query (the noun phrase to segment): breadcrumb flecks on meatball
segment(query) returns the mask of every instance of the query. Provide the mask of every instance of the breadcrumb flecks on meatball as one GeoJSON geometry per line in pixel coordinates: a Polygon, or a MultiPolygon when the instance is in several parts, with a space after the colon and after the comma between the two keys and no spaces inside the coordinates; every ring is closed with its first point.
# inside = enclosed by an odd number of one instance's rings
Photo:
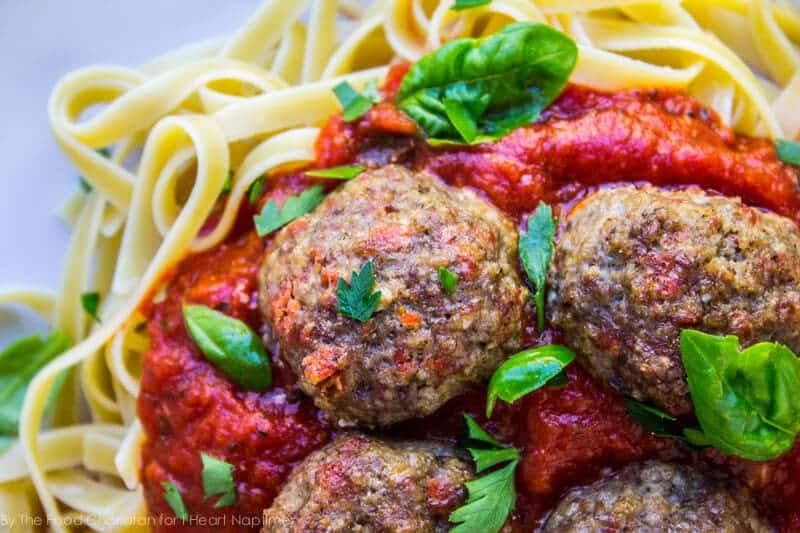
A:
{"type": "Polygon", "coordinates": [[[680,330],[691,328],[718,335],[736,335],[744,347],[760,341],[776,341],[800,352],[800,233],[793,221],[743,205],[738,199],[709,195],[697,190],[669,191],[648,187],[622,187],[603,190],[582,201],[569,215],[563,234],[559,237],[549,273],[548,305],[554,326],[563,331],[569,344],[578,352],[580,363],[602,384],[641,401],[651,402],[675,415],[687,413],[692,407],[679,350],[680,330]]]}
{"type": "Polygon", "coordinates": [[[331,194],[315,211],[285,227],[276,238],[264,262],[261,277],[261,304],[266,320],[266,345],[277,351],[299,377],[299,386],[342,426],[382,426],[432,413],[448,400],[489,377],[506,355],[519,349],[522,314],[529,295],[517,272],[517,231],[511,220],[470,190],[454,188],[425,173],[414,173],[401,167],[391,166],[364,173],[331,194]],[[352,271],[357,271],[372,260],[381,301],[377,310],[365,324],[342,315],[338,310],[336,289],[339,278],[349,282],[352,271]],[[449,296],[439,282],[438,270],[443,266],[459,276],[455,293],[449,296]]]}
{"type": "Polygon", "coordinates": [[[468,463],[449,447],[431,443],[404,441],[387,441],[359,434],[345,434],[332,443],[312,454],[292,472],[286,484],[264,516],[263,533],[337,533],[391,531],[399,533],[435,533],[448,531],[452,525],[448,523],[449,514],[465,502],[466,494],[463,484],[473,478],[473,472],[468,463]]]}
{"type": "Polygon", "coordinates": [[[607,531],[652,533],[669,531],[675,533],[766,533],[772,531],[769,525],[761,518],[749,499],[748,492],[720,475],[707,476],[688,466],[651,461],[626,467],[618,472],[589,486],[571,489],[551,513],[542,529],[543,533],[588,533],[607,531]]]}

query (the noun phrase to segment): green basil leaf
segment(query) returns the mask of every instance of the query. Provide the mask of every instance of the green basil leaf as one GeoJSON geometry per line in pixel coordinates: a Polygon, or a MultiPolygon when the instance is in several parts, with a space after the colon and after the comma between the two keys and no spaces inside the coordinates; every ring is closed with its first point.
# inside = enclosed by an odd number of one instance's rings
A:
{"type": "Polygon", "coordinates": [[[9,436],[17,436],[22,405],[28,386],[35,375],[47,364],[68,349],[70,343],[68,337],[62,333],[57,331],[51,333],[45,340],[36,335],[18,340],[5,348],[0,354],[0,433],[9,436]]]}
{"type": "Polygon", "coordinates": [[[303,191],[300,195],[288,197],[280,209],[273,200],[268,201],[262,210],[261,214],[255,216],[254,220],[258,236],[264,236],[280,228],[299,217],[311,211],[324,200],[324,188],[320,185],[315,185],[303,191]]]}
{"type": "Polygon", "coordinates": [[[630,398],[625,398],[625,404],[626,410],[629,416],[656,437],[672,439],[682,444],[694,452],[698,452],[707,445],[700,444],[687,436],[691,433],[694,437],[695,433],[703,434],[694,428],[689,428],[681,429],[677,419],[665,412],[655,407],[630,398]]]}
{"type": "Polygon", "coordinates": [[[762,342],[740,351],[738,339],[734,336],[719,337],[692,330],[683,330],[680,339],[681,354],[697,419],[707,441],[721,452],[756,461],[770,460],[783,454],[791,448],[800,430],[800,362],[792,351],[781,344],[762,342]]]}
{"type": "Polygon", "coordinates": [[[263,177],[259,177],[251,184],[248,193],[248,199],[251,205],[255,205],[261,197],[265,181],[263,177]]]}
{"type": "Polygon", "coordinates": [[[81,294],[81,304],[85,312],[98,323],[102,323],[97,313],[100,301],[100,296],[98,292],[89,292],[81,294]]]}
{"type": "Polygon", "coordinates": [[[429,137],[442,140],[477,142],[500,138],[517,127],[534,122],[543,110],[562,92],[577,61],[577,47],[571,39],[551,27],[536,23],[522,22],[509,25],[494,35],[481,39],[462,39],[451,41],[414,64],[402,81],[397,98],[398,106],[415,120],[429,137]],[[476,126],[473,136],[472,121],[476,126]]]}
{"type": "Polygon", "coordinates": [[[201,452],[201,458],[203,466],[202,477],[204,496],[207,499],[217,495],[222,495],[213,507],[219,508],[236,504],[237,499],[237,495],[235,486],[232,475],[232,465],[226,462],[201,452]]]}
{"type": "Polygon", "coordinates": [[[702,431],[694,428],[685,428],[683,431],[684,436],[689,443],[695,447],[703,448],[711,446],[712,444],[702,431]]]}
{"type": "Polygon", "coordinates": [[[184,319],[188,331],[202,353],[213,365],[225,374],[235,383],[247,390],[262,391],[270,388],[272,379],[270,362],[260,339],[245,323],[202,305],[185,305],[183,309],[184,319]]]}
{"type": "Polygon", "coordinates": [[[540,333],[544,327],[544,309],[547,273],[553,253],[553,240],[556,229],[556,221],[552,215],[552,209],[546,204],[540,203],[533,215],[528,217],[527,224],[527,232],[520,235],[518,247],[521,260],[525,271],[530,281],[535,287],[534,299],[537,307],[537,328],[540,333]]]}
{"type": "Polygon", "coordinates": [[[450,9],[454,11],[459,11],[476,7],[487,5],[491,3],[491,0],[456,0],[454,4],[450,9]]]}
{"type": "Polygon", "coordinates": [[[349,285],[344,279],[340,278],[337,283],[337,296],[339,312],[343,315],[365,323],[376,310],[380,302],[381,296],[380,291],[373,292],[375,281],[372,261],[368,261],[359,272],[352,271],[349,285]]]}
{"type": "Polygon", "coordinates": [[[368,98],[358,93],[349,83],[345,81],[335,86],[333,90],[343,109],[342,113],[342,117],[345,122],[353,122],[365,114],[373,106],[373,102],[368,98]]]}
{"type": "Polygon", "coordinates": [[[355,178],[365,170],[365,167],[360,165],[344,165],[325,169],[306,171],[305,174],[312,177],[317,177],[321,178],[349,180],[355,178]]]}
{"type": "Polygon", "coordinates": [[[785,139],[779,139],[775,141],[776,151],[780,160],[788,164],[798,167],[800,167],[800,143],[785,139]]]}
{"type": "Polygon", "coordinates": [[[189,519],[189,514],[180,492],[174,484],[170,482],[163,482],[162,485],[164,491],[163,496],[165,500],[177,518],[185,521],[189,519]]]}
{"type": "Polygon", "coordinates": [[[520,352],[507,360],[493,373],[488,389],[486,411],[487,417],[491,418],[497,397],[508,403],[511,403],[545,385],[552,379],[557,377],[575,358],[574,352],[567,348],[559,345],[545,345],[520,352]]]}
{"type": "Polygon", "coordinates": [[[448,269],[444,267],[440,267],[438,270],[438,277],[441,285],[443,289],[447,294],[452,295],[455,291],[457,287],[458,279],[458,275],[454,273],[448,269]]]}

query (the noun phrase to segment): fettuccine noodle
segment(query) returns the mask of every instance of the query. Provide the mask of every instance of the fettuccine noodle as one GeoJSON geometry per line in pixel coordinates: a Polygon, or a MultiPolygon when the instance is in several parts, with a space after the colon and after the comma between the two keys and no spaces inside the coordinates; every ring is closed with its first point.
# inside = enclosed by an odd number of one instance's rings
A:
{"type": "Polygon", "coordinates": [[[24,402],[18,441],[0,457],[0,516],[9,517],[8,531],[36,530],[38,516],[57,532],[82,524],[103,532],[147,529],[147,512],[138,478],[142,429],[136,417],[140,358],[149,343],[137,308],[153,293],[161,277],[187,253],[206,250],[220,243],[232,228],[238,207],[254,181],[279,169],[311,162],[319,126],[340,108],[331,88],[344,79],[357,88],[386,74],[390,62],[413,61],[451,39],[492,33],[515,20],[540,21],[561,29],[580,45],[579,62],[571,81],[607,90],[643,87],[672,87],[684,90],[716,110],[727,124],[742,134],[792,138],[800,137],[800,15],[789,3],[754,0],[500,0],[466,11],[452,11],[453,0],[379,0],[364,8],[355,2],[266,0],[241,29],[227,39],[202,42],[167,54],[138,69],[115,66],[91,66],[67,75],[54,87],[49,106],[50,127],[60,147],[91,187],[91,192],[76,192],[61,212],[74,229],[59,290],[54,294],[40,288],[10,287],[0,292],[0,305],[17,304],[30,308],[75,342],[74,347],[50,363],[33,379],[24,402]],[[216,227],[200,236],[199,230],[214,207],[225,180],[232,169],[232,189],[216,227]],[[90,323],[80,304],[80,294],[92,290],[102,294],[101,324],[90,323]],[[45,425],[45,407],[54,381],[64,371],[69,373],[45,425]],[[91,118],[81,121],[82,112],[98,104],[104,107],[91,118]],[[191,193],[183,200],[175,191],[189,182],[191,193]],[[111,147],[111,159],[95,152],[100,147],[111,147]],[[81,396],[89,408],[88,419],[78,406],[81,396]]]}

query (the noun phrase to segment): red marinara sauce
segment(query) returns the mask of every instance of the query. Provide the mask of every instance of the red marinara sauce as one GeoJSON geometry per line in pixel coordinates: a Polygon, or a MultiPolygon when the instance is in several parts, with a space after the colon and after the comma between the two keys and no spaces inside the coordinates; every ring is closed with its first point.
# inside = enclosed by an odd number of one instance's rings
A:
{"type": "MultiPolygon", "coordinates": [[[[390,103],[378,104],[360,120],[347,124],[337,115],[329,120],[318,139],[316,168],[358,162],[373,166],[395,162],[431,172],[453,184],[475,188],[519,222],[543,200],[562,214],[594,188],[611,183],[648,182],[664,186],[696,185],[732,196],[800,221],[800,195],[796,171],[780,162],[770,141],[736,136],[714,114],[684,94],[670,90],[640,90],[611,94],[570,86],[537,124],[521,128],[499,141],[472,147],[431,149],[418,137],[415,124],[390,103]]],[[[166,279],[166,298],[145,308],[152,345],[144,357],[139,412],[147,437],[143,453],[142,476],[149,510],[159,529],[251,531],[259,528],[261,511],[269,505],[293,466],[330,439],[333,433],[311,401],[297,391],[290,371],[273,356],[274,389],[264,393],[242,392],[205,360],[185,330],[181,310],[182,303],[202,303],[243,320],[260,333],[264,328],[258,308],[258,270],[270,238],[257,238],[252,226],[253,207],[243,206],[239,222],[227,241],[215,249],[184,259],[166,279]],[[231,463],[238,496],[237,506],[215,509],[216,498],[203,499],[200,451],[231,463]],[[162,495],[165,480],[177,485],[193,519],[185,524],[157,520],[159,516],[173,516],[162,495]]],[[[515,531],[531,531],[567,488],[590,482],[614,467],[650,458],[697,463],[729,471],[751,488],[758,506],[780,531],[800,531],[800,445],[776,461],[754,463],[709,452],[694,457],[672,440],[653,437],[627,416],[622,399],[598,386],[578,365],[570,366],[567,386],[540,389],[511,406],[500,403],[491,422],[482,417],[486,393],[482,389],[455,399],[430,418],[406,422],[389,430],[399,436],[441,440],[456,444],[462,433],[462,412],[469,412],[497,436],[524,452],[517,474],[518,504],[512,519],[515,531]]],[[[270,197],[279,202],[310,183],[300,174],[273,177],[260,206],[270,197]]],[[[561,341],[558,331],[549,330],[537,337],[530,319],[525,338],[527,346],[561,341]]],[[[407,66],[392,68],[383,90],[388,99],[394,95],[407,66]]]]}

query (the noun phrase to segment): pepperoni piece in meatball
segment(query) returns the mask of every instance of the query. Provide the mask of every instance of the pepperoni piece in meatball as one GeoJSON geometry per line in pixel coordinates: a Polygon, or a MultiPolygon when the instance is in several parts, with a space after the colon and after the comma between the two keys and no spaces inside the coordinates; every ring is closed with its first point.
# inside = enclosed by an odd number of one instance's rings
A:
{"type": "Polygon", "coordinates": [[[528,293],[519,276],[517,266],[517,232],[511,220],[469,190],[454,188],[427,174],[410,172],[402,167],[390,166],[367,172],[329,195],[315,211],[284,228],[277,236],[265,260],[261,276],[261,305],[268,325],[264,341],[288,363],[299,378],[299,386],[341,425],[381,426],[432,413],[451,398],[489,377],[507,354],[519,348],[522,315],[528,293]],[[369,260],[374,264],[375,290],[381,293],[379,308],[364,324],[340,313],[337,302],[337,281],[350,281],[352,271],[359,271],[369,260]],[[447,268],[459,277],[453,295],[444,290],[439,278],[439,268],[447,268]]]}
{"type": "Polygon", "coordinates": [[[569,216],[565,230],[558,240],[549,275],[549,304],[553,324],[564,332],[569,343],[578,352],[581,364],[598,380],[618,392],[654,404],[677,416],[691,411],[691,403],[679,350],[680,330],[691,328],[718,335],[736,334],[744,347],[760,341],[776,341],[800,352],[800,231],[790,220],[743,205],[739,200],[709,195],[697,190],[665,191],[651,187],[623,187],[604,190],[582,201],[569,216]]]}
{"type": "Polygon", "coordinates": [[[474,476],[467,462],[449,447],[423,442],[393,442],[358,434],[345,434],[332,443],[312,454],[292,472],[286,484],[264,516],[264,533],[348,533],[356,531],[391,531],[401,533],[434,533],[448,531],[452,525],[448,523],[449,514],[465,502],[466,492],[463,484],[474,476]]]}

